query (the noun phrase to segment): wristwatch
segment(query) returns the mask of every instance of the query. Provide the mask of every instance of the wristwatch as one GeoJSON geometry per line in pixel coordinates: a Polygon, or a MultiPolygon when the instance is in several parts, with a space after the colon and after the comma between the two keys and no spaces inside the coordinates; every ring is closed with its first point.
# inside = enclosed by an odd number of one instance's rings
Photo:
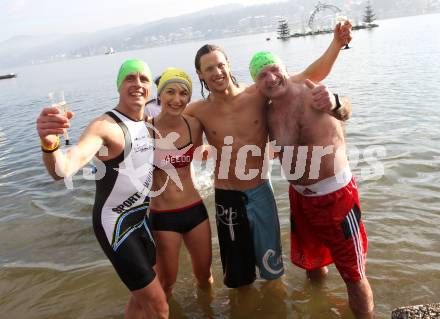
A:
{"type": "Polygon", "coordinates": [[[336,111],[342,107],[341,103],[340,102],[338,94],[333,94],[335,98],[336,105],[335,106],[332,110],[332,111],[336,111]]]}

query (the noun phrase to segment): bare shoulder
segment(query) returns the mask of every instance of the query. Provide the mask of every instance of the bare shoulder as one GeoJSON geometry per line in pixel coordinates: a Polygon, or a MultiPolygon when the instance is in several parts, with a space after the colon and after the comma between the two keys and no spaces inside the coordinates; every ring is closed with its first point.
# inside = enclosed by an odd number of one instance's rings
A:
{"type": "Polygon", "coordinates": [[[115,120],[110,116],[107,114],[102,114],[94,119],[90,122],[89,126],[96,127],[107,127],[116,124],[115,120]]]}
{"type": "Polygon", "coordinates": [[[189,103],[185,109],[184,114],[194,117],[198,117],[197,116],[200,112],[202,109],[205,104],[206,106],[206,101],[204,100],[200,100],[192,102],[190,104],[189,103]]]}
{"type": "Polygon", "coordinates": [[[117,125],[114,119],[110,117],[110,116],[106,114],[102,114],[91,121],[84,132],[84,135],[87,135],[99,137],[105,139],[113,134],[115,129],[117,125]]]}
{"type": "Polygon", "coordinates": [[[99,148],[103,145],[112,145],[111,142],[118,138],[123,134],[121,129],[119,133],[116,128],[117,126],[116,122],[109,116],[104,114],[97,117],[91,121],[81,135],[78,141],[77,146],[84,154],[88,154],[92,156],[98,152],[99,148]]]}
{"type": "Polygon", "coordinates": [[[261,92],[257,87],[256,84],[252,84],[252,85],[245,87],[241,94],[242,99],[246,99],[246,101],[251,103],[251,105],[260,106],[264,106],[267,101],[267,99],[261,92]]]}
{"type": "Polygon", "coordinates": [[[244,90],[241,92],[247,95],[256,95],[256,96],[260,95],[262,96],[261,92],[258,89],[255,83],[252,84],[247,86],[242,86],[240,87],[244,90]]]}

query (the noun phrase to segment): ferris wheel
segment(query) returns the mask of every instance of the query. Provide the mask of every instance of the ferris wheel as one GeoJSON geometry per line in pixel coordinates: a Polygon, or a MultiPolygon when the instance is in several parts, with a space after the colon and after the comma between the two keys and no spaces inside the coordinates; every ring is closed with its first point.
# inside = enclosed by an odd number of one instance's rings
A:
{"type": "MultiPolygon", "coordinates": [[[[315,9],[312,12],[308,22],[308,25],[311,30],[314,30],[315,22],[316,15],[321,12],[328,11],[326,12],[330,11],[331,13],[330,18],[334,17],[335,14],[342,11],[341,9],[334,5],[326,4],[327,3],[322,3],[318,1],[317,5],[316,3],[315,9]]],[[[327,16],[322,17],[325,19],[326,17],[327,16]]]]}

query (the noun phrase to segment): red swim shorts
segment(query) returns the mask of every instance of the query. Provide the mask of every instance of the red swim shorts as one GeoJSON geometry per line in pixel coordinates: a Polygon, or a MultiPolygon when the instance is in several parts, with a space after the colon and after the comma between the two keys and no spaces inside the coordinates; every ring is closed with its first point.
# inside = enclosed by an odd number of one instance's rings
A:
{"type": "Polygon", "coordinates": [[[307,270],[319,269],[334,262],[343,279],[347,281],[358,281],[365,277],[365,270],[367,247],[367,237],[361,217],[361,213],[357,187],[353,177],[346,186],[334,192],[320,196],[305,196],[299,193],[290,185],[289,190],[289,195],[291,210],[291,261],[296,265],[307,270]]]}

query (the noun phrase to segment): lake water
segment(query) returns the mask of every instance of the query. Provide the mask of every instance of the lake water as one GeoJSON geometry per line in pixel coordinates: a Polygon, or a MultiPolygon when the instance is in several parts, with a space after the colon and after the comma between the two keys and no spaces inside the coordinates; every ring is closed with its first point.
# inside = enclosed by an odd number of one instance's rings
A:
{"type": "MultiPolygon", "coordinates": [[[[403,305],[440,302],[440,296],[440,53],[440,15],[427,15],[381,21],[379,29],[355,31],[350,50],[342,51],[332,73],[325,81],[333,91],[349,96],[353,105],[353,113],[346,130],[352,168],[359,185],[364,218],[369,240],[367,272],[375,295],[377,318],[390,318],[391,309],[403,305]]],[[[43,168],[34,120],[47,100],[47,93],[56,89],[63,89],[71,108],[77,114],[70,130],[71,140],[75,141],[84,127],[92,118],[114,107],[117,101],[115,78],[120,63],[126,58],[137,57],[148,61],[155,75],[170,65],[185,68],[196,80],[193,62],[195,52],[205,41],[177,45],[1,71],[0,73],[16,72],[20,77],[0,82],[0,318],[122,318],[128,292],[120,282],[98,245],[90,226],[95,183],[79,175],[74,179],[72,191],[61,182],[53,183],[43,168]]],[[[259,281],[244,292],[225,288],[222,283],[221,266],[215,229],[212,185],[209,170],[201,171],[198,181],[209,211],[213,235],[213,269],[215,283],[212,295],[196,290],[187,251],[182,251],[177,285],[170,306],[172,318],[334,318],[351,318],[347,304],[345,286],[334,266],[322,287],[311,287],[302,270],[290,264],[289,225],[289,207],[286,183],[280,175],[279,165],[274,163],[272,178],[280,217],[286,274],[278,286],[259,281]]],[[[301,71],[324,51],[331,39],[330,35],[294,39],[284,42],[275,39],[274,35],[261,34],[213,41],[223,47],[229,54],[233,72],[240,82],[250,82],[247,67],[250,57],[255,51],[265,49],[275,51],[284,59],[291,73],[301,71]]],[[[196,83],[194,98],[199,98],[200,86],[196,83]]]]}

